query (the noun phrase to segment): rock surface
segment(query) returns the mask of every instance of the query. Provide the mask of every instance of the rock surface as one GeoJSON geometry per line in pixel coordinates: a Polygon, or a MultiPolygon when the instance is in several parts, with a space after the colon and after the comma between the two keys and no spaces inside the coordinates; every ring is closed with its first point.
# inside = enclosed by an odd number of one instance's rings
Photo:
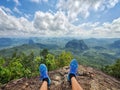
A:
{"type": "MultiPolygon", "coordinates": [[[[120,81],[119,81],[114,78],[107,75],[100,71],[94,69],[90,67],[85,67],[81,65],[79,65],[78,73],[76,78],[81,86],[82,86],[84,90],[120,90],[120,81]]],[[[39,90],[40,87],[42,83],[39,79],[39,75],[38,77],[33,77],[30,79],[23,78],[16,80],[11,81],[5,85],[0,88],[0,90],[39,90]]],[[[50,71],[49,74],[50,77],[52,81],[50,86],[49,89],[50,90],[71,90],[71,86],[67,80],[67,74],[69,70],[69,67],[67,66],[65,67],[64,67],[54,71],[50,71]]]]}

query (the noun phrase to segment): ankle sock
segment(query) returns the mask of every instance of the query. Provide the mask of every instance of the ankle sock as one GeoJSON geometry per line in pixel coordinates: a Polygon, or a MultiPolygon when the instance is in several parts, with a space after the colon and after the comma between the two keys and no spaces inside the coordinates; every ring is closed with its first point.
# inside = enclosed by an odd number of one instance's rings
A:
{"type": "Polygon", "coordinates": [[[70,86],[71,84],[71,78],[73,77],[77,77],[73,74],[71,73],[69,74],[70,80],[70,86]]]}
{"type": "Polygon", "coordinates": [[[47,81],[47,83],[49,83],[49,79],[48,78],[44,78],[43,81],[47,81]]]}

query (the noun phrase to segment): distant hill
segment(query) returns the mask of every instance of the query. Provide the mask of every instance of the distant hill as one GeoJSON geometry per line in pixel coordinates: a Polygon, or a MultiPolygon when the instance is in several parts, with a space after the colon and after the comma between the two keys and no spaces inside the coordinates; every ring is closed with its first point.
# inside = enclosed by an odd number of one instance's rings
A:
{"type": "MultiPolygon", "coordinates": [[[[120,49],[118,48],[109,48],[108,46],[110,45],[115,47],[119,47],[119,43],[117,42],[117,45],[115,41],[118,41],[120,40],[120,39],[95,39],[93,38],[89,39],[79,40],[79,38],[75,39],[76,38],[44,38],[41,37],[37,38],[4,38],[0,40],[6,40],[7,44],[6,42],[6,45],[10,45],[11,41],[12,43],[12,45],[4,48],[0,47],[0,54],[1,58],[3,56],[7,57],[11,56],[17,49],[19,55],[19,52],[22,52],[28,55],[29,54],[33,51],[36,56],[39,55],[41,50],[43,49],[47,49],[52,53],[57,55],[58,54],[64,51],[67,51],[71,53],[74,57],[79,59],[82,64],[91,66],[99,68],[104,65],[112,64],[117,58],[120,58],[120,49]],[[7,41],[10,41],[9,44],[7,41]]],[[[0,42],[1,45],[2,44],[4,42],[0,42]]],[[[5,42],[4,45],[5,46],[5,42]]]]}
{"type": "Polygon", "coordinates": [[[120,38],[91,38],[87,39],[84,39],[84,42],[90,47],[100,46],[104,46],[109,47],[106,45],[109,45],[115,41],[120,40],[120,38]]]}
{"type": "Polygon", "coordinates": [[[33,40],[31,39],[29,39],[28,44],[31,45],[35,44],[33,40]]]}
{"type": "Polygon", "coordinates": [[[6,47],[12,45],[12,40],[9,38],[0,38],[0,47],[6,47]]]}
{"type": "Polygon", "coordinates": [[[94,46],[96,47],[91,47],[97,50],[102,50],[107,49],[101,46],[94,46]]]}
{"type": "MultiPolygon", "coordinates": [[[[119,81],[112,77],[108,75],[107,75],[100,71],[92,68],[91,67],[87,67],[80,65],[79,65],[77,77],[76,78],[78,82],[82,87],[85,90],[120,90],[120,81],[119,81]]],[[[2,86],[0,86],[0,90],[18,90],[16,89],[21,90],[39,90],[39,89],[42,84],[43,83],[39,80],[39,76],[35,76],[37,77],[27,78],[23,78],[15,80],[13,80],[2,86]]],[[[69,71],[69,67],[67,66],[62,68],[61,68],[57,70],[51,71],[50,70],[49,75],[50,77],[52,82],[49,88],[49,90],[70,90],[72,89],[71,85],[67,81],[66,76],[67,78],[67,72],[69,71]]]]}
{"type": "Polygon", "coordinates": [[[113,41],[115,42],[111,44],[110,47],[115,48],[120,48],[120,40],[116,40],[118,41],[113,41]]]}
{"type": "Polygon", "coordinates": [[[13,48],[4,49],[0,50],[0,56],[6,56],[7,57],[12,55],[14,51],[18,50],[16,51],[20,52],[23,52],[27,54],[28,54],[32,51],[34,51],[34,53],[39,54],[40,50],[43,49],[54,49],[58,48],[58,46],[54,44],[48,44],[34,43],[30,43],[28,44],[24,44],[19,46],[11,47],[13,48]]]}
{"type": "Polygon", "coordinates": [[[69,41],[65,46],[65,48],[72,48],[73,49],[84,50],[88,49],[88,47],[84,42],[83,40],[77,40],[76,39],[69,41]]]}

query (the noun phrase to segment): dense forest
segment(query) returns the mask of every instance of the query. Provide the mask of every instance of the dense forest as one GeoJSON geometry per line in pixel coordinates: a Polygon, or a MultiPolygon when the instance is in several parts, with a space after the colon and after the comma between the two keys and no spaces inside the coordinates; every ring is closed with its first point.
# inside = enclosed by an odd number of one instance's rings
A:
{"type": "Polygon", "coordinates": [[[26,54],[22,52],[18,54],[17,51],[14,52],[11,57],[0,57],[0,83],[6,83],[11,80],[16,79],[23,77],[29,78],[30,77],[39,75],[39,65],[42,63],[46,64],[46,66],[47,66],[49,70],[54,70],[61,67],[68,65],[69,65],[70,62],[73,58],[72,54],[70,52],[66,52],[64,51],[60,54],[56,56],[50,53],[49,52],[47,49],[42,49],[44,50],[40,51],[40,55],[39,56],[35,56],[33,52],[32,52],[28,55],[26,55],[26,54]]]}
{"type": "Polygon", "coordinates": [[[105,67],[101,69],[106,73],[119,79],[120,79],[120,59],[118,59],[114,64],[105,66],[105,67]]]}
{"type": "MultiPolygon", "coordinates": [[[[26,55],[26,54],[22,52],[18,54],[17,51],[17,50],[13,53],[11,57],[0,57],[0,83],[3,84],[9,82],[10,80],[17,79],[24,77],[29,78],[33,76],[38,76],[39,74],[39,65],[42,63],[46,64],[47,68],[48,66],[49,72],[50,70],[54,70],[56,69],[64,66],[69,65],[70,61],[73,59],[73,55],[69,52],[65,52],[65,51],[62,52],[58,55],[51,54],[47,49],[43,49],[42,52],[41,50],[39,56],[35,56],[33,52],[29,53],[31,54],[26,55]]],[[[108,65],[106,66],[101,69],[104,71],[104,72],[117,78],[120,78],[120,59],[119,59],[114,63],[116,64],[108,65]]]]}

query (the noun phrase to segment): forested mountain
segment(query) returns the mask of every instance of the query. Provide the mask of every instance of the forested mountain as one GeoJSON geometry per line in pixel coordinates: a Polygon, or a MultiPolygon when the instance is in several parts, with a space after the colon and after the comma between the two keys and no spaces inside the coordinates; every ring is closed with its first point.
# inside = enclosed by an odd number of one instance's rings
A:
{"type": "Polygon", "coordinates": [[[118,41],[113,41],[115,42],[111,44],[110,47],[115,48],[116,48],[120,49],[120,40],[116,40],[118,41]]]}
{"type": "Polygon", "coordinates": [[[43,49],[49,49],[50,52],[54,54],[58,54],[62,52],[63,51],[68,51],[72,53],[75,57],[76,58],[83,64],[93,66],[98,66],[110,64],[114,62],[114,60],[120,57],[120,51],[117,49],[112,49],[108,47],[117,39],[101,39],[84,39],[84,40],[68,38],[35,38],[21,39],[19,38],[17,42],[17,40],[18,39],[11,39],[12,41],[16,41],[16,44],[19,40],[22,40],[22,41],[20,41],[22,45],[15,46],[14,46],[11,48],[4,49],[0,50],[0,56],[4,56],[8,57],[12,55],[13,52],[17,50],[19,53],[22,52],[27,53],[25,54],[30,54],[31,51],[35,53],[33,54],[37,55],[35,56],[39,55],[40,51],[43,49]],[[98,44],[102,42],[102,43],[106,43],[105,45],[101,44],[98,44]],[[92,45],[92,43],[94,44],[93,46],[88,46],[91,44],[92,45]],[[94,42],[99,43],[95,45],[94,42]],[[108,40],[109,42],[109,43],[105,42],[108,40]],[[23,41],[23,43],[27,43],[26,44],[22,44],[22,42],[23,41]],[[110,42],[112,43],[110,44],[109,44],[110,42]],[[60,46],[61,44],[62,46],[62,47],[60,46]]]}
{"type": "Polygon", "coordinates": [[[76,39],[69,41],[65,46],[65,48],[69,48],[81,50],[87,50],[88,48],[88,47],[84,42],[83,40],[77,40],[76,39]]]}
{"type": "Polygon", "coordinates": [[[6,47],[12,45],[12,40],[9,38],[0,38],[0,47],[6,47]]]}
{"type": "Polygon", "coordinates": [[[17,50],[19,52],[23,52],[27,54],[28,53],[29,54],[32,50],[37,56],[39,54],[40,50],[45,49],[54,49],[58,48],[58,46],[53,44],[47,44],[35,43],[31,41],[27,44],[24,44],[19,46],[11,47],[13,48],[4,49],[0,50],[0,56],[6,56],[7,57],[13,55],[11,54],[17,50]]]}

